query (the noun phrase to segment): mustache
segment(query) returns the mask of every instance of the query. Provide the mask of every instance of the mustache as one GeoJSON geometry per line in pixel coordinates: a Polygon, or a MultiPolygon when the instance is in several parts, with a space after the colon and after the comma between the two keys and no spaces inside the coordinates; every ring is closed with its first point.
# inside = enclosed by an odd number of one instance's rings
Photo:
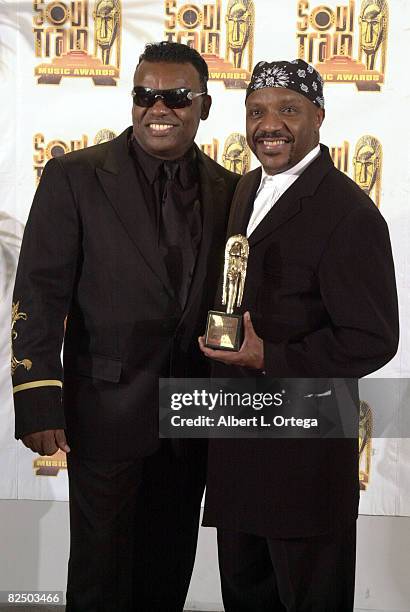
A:
{"type": "Polygon", "coordinates": [[[294,143],[294,138],[289,134],[278,131],[269,132],[260,130],[261,131],[257,131],[254,137],[254,140],[275,139],[283,139],[290,143],[294,143]]]}

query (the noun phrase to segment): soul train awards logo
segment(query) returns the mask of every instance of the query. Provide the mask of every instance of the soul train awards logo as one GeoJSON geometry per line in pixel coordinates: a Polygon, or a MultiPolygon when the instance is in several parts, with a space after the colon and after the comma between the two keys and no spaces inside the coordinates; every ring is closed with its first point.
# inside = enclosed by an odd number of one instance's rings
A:
{"type": "Polygon", "coordinates": [[[213,139],[212,143],[201,145],[202,151],[217,162],[222,163],[225,168],[231,171],[242,175],[246,173],[250,170],[251,160],[251,153],[246,141],[245,136],[239,133],[232,133],[227,137],[220,157],[220,151],[219,140],[213,139]]]}
{"type": "Polygon", "coordinates": [[[33,24],[35,56],[52,60],[35,66],[35,75],[39,84],[59,84],[63,77],[91,78],[95,85],[116,85],[116,80],[120,74],[121,48],[121,0],[95,0],[92,12],[88,0],[68,2],[64,3],[59,0],[48,2],[33,0],[33,24]]]}
{"type": "Polygon", "coordinates": [[[222,0],[217,0],[212,4],[185,4],[179,3],[175,0],[165,0],[165,40],[184,43],[196,49],[203,57],[208,64],[211,80],[222,81],[227,88],[244,89],[249,82],[253,66],[254,33],[255,13],[253,0],[228,0],[223,11],[222,6],[222,0]]]}
{"type": "Polygon", "coordinates": [[[330,152],[335,166],[340,170],[351,177],[374,202],[378,208],[380,208],[381,198],[382,158],[382,146],[379,140],[373,136],[369,135],[364,135],[357,141],[351,162],[350,159],[350,145],[348,141],[344,141],[341,146],[330,147],[330,152]]]}
{"type": "MultiPolygon", "coordinates": [[[[33,155],[34,169],[36,184],[38,184],[46,162],[52,158],[61,156],[69,152],[85,148],[89,146],[89,137],[84,133],[80,139],[66,141],[59,139],[55,139],[47,142],[43,133],[36,133],[33,138],[33,143],[34,151],[33,155]]],[[[116,137],[116,132],[106,128],[98,131],[91,144],[98,144],[109,141],[116,137]]]]}
{"type": "Polygon", "coordinates": [[[372,447],[373,416],[371,408],[367,402],[361,400],[360,403],[359,438],[359,476],[360,490],[366,491],[369,484],[371,467],[372,447]]]}
{"type": "Polygon", "coordinates": [[[67,470],[67,462],[66,455],[63,451],[59,450],[52,456],[41,456],[37,458],[33,461],[33,468],[36,476],[51,476],[55,477],[58,476],[60,470],[67,470]]]}
{"type": "Polygon", "coordinates": [[[363,0],[356,15],[356,9],[360,6],[354,0],[350,0],[347,5],[338,5],[333,8],[323,5],[318,5],[313,8],[308,0],[298,0],[297,5],[297,25],[298,57],[314,65],[320,72],[325,82],[336,83],[354,83],[359,91],[380,91],[380,85],[384,83],[386,62],[389,12],[387,0],[363,0]]]}

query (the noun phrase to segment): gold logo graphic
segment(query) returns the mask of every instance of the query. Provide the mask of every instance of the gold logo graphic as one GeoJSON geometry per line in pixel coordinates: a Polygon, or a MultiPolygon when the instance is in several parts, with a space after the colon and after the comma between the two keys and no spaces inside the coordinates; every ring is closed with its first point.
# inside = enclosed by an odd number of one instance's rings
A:
{"type": "MultiPolygon", "coordinates": [[[[44,134],[38,133],[33,136],[34,151],[33,156],[35,179],[37,185],[41,177],[46,162],[52,158],[61,156],[69,152],[81,149],[88,147],[89,137],[84,133],[80,139],[75,140],[65,141],[61,139],[56,139],[50,140],[47,144],[44,134]]],[[[94,139],[93,144],[98,144],[109,141],[116,137],[116,133],[112,130],[104,128],[98,131],[94,139]]]]}
{"type": "Polygon", "coordinates": [[[229,61],[230,57],[232,56],[234,68],[243,68],[244,53],[247,48],[248,60],[247,68],[250,73],[253,67],[253,41],[254,9],[252,0],[230,0],[227,9],[226,20],[227,30],[226,54],[225,59],[229,61]]]}
{"type": "Polygon", "coordinates": [[[51,62],[39,64],[35,68],[35,75],[39,84],[59,84],[63,77],[91,78],[95,85],[115,85],[120,72],[121,44],[121,7],[120,0],[96,0],[92,14],[94,25],[94,55],[89,54],[89,41],[92,33],[89,26],[90,13],[88,0],[65,3],[59,0],[46,3],[39,0],[33,0],[33,28],[36,57],[51,58],[51,62]]]}
{"type": "Polygon", "coordinates": [[[367,70],[374,70],[376,64],[377,56],[380,55],[380,71],[384,74],[385,70],[387,43],[388,13],[387,0],[366,0],[362,3],[361,14],[359,18],[360,30],[359,57],[360,62],[364,54],[366,66],[367,70]]]}
{"type": "Polygon", "coordinates": [[[210,80],[222,81],[226,88],[244,89],[250,80],[253,62],[255,13],[253,0],[228,0],[224,20],[222,9],[222,0],[216,0],[214,4],[184,4],[180,7],[177,0],[165,0],[165,40],[181,42],[195,48],[203,57],[209,66],[210,80]],[[224,42],[225,52],[222,51],[224,42]]]}
{"type": "Polygon", "coordinates": [[[246,142],[245,136],[239,133],[233,133],[226,139],[222,157],[222,161],[225,168],[231,171],[242,175],[249,171],[250,167],[250,150],[246,142]]]}
{"type": "Polygon", "coordinates": [[[360,403],[359,439],[359,476],[360,490],[366,490],[369,484],[371,467],[372,444],[373,417],[371,408],[367,402],[361,400],[360,403]]]}
{"type": "MultiPolygon", "coordinates": [[[[382,146],[379,140],[373,136],[369,135],[364,135],[357,142],[353,156],[351,177],[375,203],[378,208],[380,208],[381,200],[382,154],[382,146]]],[[[348,141],[344,141],[342,146],[330,147],[330,153],[334,163],[337,168],[346,174],[349,174],[349,152],[350,146],[348,141]]]]}
{"type": "Polygon", "coordinates": [[[98,131],[94,139],[94,145],[101,144],[105,142],[107,142],[115,138],[117,135],[113,130],[107,129],[105,128],[98,131]]]}
{"type": "Polygon", "coordinates": [[[219,141],[213,138],[213,142],[208,144],[206,143],[201,145],[202,151],[217,162],[222,161],[223,166],[227,169],[242,175],[246,173],[250,170],[251,160],[251,152],[247,144],[245,135],[235,132],[230,134],[225,141],[221,160],[219,160],[219,141]]]}
{"type": "Polygon", "coordinates": [[[381,183],[382,149],[380,142],[374,136],[366,135],[361,138],[356,145],[353,161],[354,167],[354,179],[359,186],[364,190],[366,194],[374,200],[378,208],[380,207],[381,183]]]}
{"type": "Polygon", "coordinates": [[[53,456],[40,456],[33,461],[33,467],[36,476],[51,476],[56,477],[61,469],[67,469],[67,465],[66,454],[62,450],[58,450],[53,456]]]}
{"type": "Polygon", "coordinates": [[[23,366],[28,372],[32,366],[32,361],[28,359],[23,359],[19,361],[14,355],[13,344],[14,340],[18,337],[18,333],[15,329],[15,324],[18,320],[22,320],[26,321],[29,316],[25,313],[19,311],[20,304],[18,300],[17,302],[12,304],[12,315],[11,338],[11,372],[13,376],[18,366],[23,366]]]}
{"type": "Polygon", "coordinates": [[[354,0],[349,0],[348,5],[337,5],[334,9],[322,4],[311,9],[309,0],[298,0],[297,5],[297,25],[298,57],[312,64],[319,70],[325,82],[338,83],[354,83],[359,91],[379,91],[384,82],[387,50],[388,26],[388,0],[363,0],[360,6],[360,13],[356,16],[356,4],[354,0]]]}
{"type": "Polygon", "coordinates": [[[204,143],[200,145],[201,150],[215,161],[218,162],[219,153],[219,140],[214,138],[213,137],[212,143],[204,143]]]}

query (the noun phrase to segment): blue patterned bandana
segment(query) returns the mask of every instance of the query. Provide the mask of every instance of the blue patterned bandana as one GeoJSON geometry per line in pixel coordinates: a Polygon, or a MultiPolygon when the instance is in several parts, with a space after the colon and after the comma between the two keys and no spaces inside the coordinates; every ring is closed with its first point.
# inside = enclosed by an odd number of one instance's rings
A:
{"type": "Polygon", "coordinates": [[[319,108],[324,108],[323,85],[323,79],[317,70],[311,65],[301,59],[297,59],[292,61],[278,61],[270,63],[265,61],[259,62],[254,68],[251,79],[246,92],[246,99],[253,92],[259,89],[270,87],[280,87],[292,90],[306,97],[319,108]]]}

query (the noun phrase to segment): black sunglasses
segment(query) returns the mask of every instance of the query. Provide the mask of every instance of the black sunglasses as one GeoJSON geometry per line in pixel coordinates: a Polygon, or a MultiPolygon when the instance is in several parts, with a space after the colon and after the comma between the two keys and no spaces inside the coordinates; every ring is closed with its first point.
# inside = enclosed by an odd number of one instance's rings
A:
{"type": "Polygon", "coordinates": [[[194,93],[188,88],[179,88],[162,90],[158,89],[152,89],[147,87],[137,86],[133,88],[131,94],[135,105],[143,107],[152,107],[159,99],[163,100],[164,104],[171,109],[183,108],[192,105],[192,100],[195,98],[206,94],[207,92],[194,93]]]}

